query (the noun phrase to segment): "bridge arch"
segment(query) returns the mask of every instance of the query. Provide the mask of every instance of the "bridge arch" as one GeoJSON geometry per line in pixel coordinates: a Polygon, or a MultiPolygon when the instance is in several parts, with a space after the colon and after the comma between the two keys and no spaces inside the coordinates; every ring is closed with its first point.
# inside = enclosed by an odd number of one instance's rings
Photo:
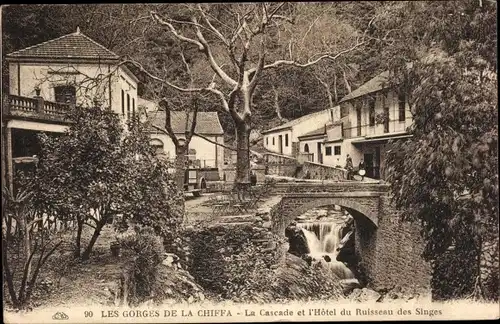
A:
{"type": "MultiPolygon", "coordinates": [[[[345,208],[355,219],[361,217],[367,218],[374,227],[378,227],[378,209],[371,208],[372,204],[368,205],[359,198],[355,198],[351,197],[347,198],[341,197],[326,197],[324,198],[311,198],[299,204],[295,204],[294,208],[288,210],[286,217],[290,221],[310,210],[316,208],[331,205],[337,205],[345,208]]],[[[295,199],[286,197],[285,197],[282,199],[295,199]]],[[[286,200],[281,202],[286,204],[286,200]]],[[[377,199],[376,197],[371,199],[377,199]]]]}

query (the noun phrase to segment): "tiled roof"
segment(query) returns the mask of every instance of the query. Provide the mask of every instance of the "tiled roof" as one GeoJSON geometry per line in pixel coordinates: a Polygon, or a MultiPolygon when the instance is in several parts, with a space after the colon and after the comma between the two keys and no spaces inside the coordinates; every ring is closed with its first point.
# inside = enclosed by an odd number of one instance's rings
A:
{"type": "Polygon", "coordinates": [[[352,92],[341,99],[339,102],[340,103],[371,93],[381,90],[389,86],[388,79],[389,75],[389,71],[385,71],[368,81],[352,92]]]}
{"type": "Polygon", "coordinates": [[[299,118],[292,120],[281,125],[262,132],[264,134],[284,129],[294,126],[302,122],[306,121],[312,117],[322,114],[326,111],[325,110],[321,110],[319,111],[305,115],[299,118]]]}
{"type": "Polygon", "coordinates": [[[303,138],[315,136],[320,135],[325,135],[326,133],[326,127],[324,126],[322,127],[317,129],[300,136],[299,137],[299,138],[303,138]]]}
{"type": "MultiPolygon", "coordinates": [[[[225,134],[220,123],[217,112],[198,112],[195,132],[201,134],[225,134]]],[[[191,127],[191,122],[193,117],[193,113],[189,113],[189,121],[186,126],[186,112],[180,111],[171,111],[171,123],[174,133],[178,134],[182,134],[191,127]]],[[[148,113],[150,122],[159,127],[164,128],[165,124],[165,111],[154,111],[148,113]]]]}
{"type": "Polygon", "coordinates": [[[82,33],[78,29],[77,32],[59,37],[48,41],[25,48],[9,54],[6,57],[13,58],[61,58],[72,59],[76,58],[91,59],[99,59],[118,60],[119,56],[109,50],[82,33]]]}
{"type": "MultiPolygon", "coordinates": [[[[371,79],[349,94],[342,98],[339,102],[340,103],[371,93],[382,90],[390,86],[389,81],[389,71],[385,71],[371,79]]],[[[406,68],[411,69],[414,63],[406,63],[406,68]]]]}

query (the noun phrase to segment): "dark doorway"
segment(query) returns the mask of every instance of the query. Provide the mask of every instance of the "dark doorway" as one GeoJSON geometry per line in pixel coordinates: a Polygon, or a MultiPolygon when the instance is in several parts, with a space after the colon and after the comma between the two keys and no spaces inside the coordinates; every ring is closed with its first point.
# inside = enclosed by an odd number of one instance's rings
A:
{"type": "Polygon", "coordinates": [[[318,142],[317,145],[318,159],[318,163],[322,164],[323,162],[323,157],[321,145],[321,142],[318,142]]]}
{"type": "Polygon", "coordinates": [[[40,150],[40,143],[38,137],[39,132],[29,130],[19,129],[12,129],[12,158],[23,157],[31,157],[39,154],[40,150]]]}
{"type": "Polygon", "coordinates": [[[380,148],[378,145],[375,149],[375,158],[374,165],[373,170],[374,168],[374,174],[373,178],[375,179],[379,179],[381,178],[380,173],[380,167],[381,161],[380,152],[380,148]]]}
{"type": "Polygon", "coordinates": [[[364,163],[366,171],[366,176],[369,178],[374,178],[374,155],[371,153],[367,154],[364,154],[364,163]]]}
{"type": "Polygon", "coordinates": [[[279,153],[282,154],[283,154],[283,135],[279,135],[278,142],[279,153]]]}

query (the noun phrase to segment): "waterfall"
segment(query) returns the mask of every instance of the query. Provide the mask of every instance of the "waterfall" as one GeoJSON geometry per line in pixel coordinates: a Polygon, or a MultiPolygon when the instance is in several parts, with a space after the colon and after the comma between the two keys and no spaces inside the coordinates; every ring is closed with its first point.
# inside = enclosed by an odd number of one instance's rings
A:
{"type": "Polygon", "coordinates": [[[351,279],[355,277],[347,266],[343,263],[336,260],[337,254],[337,248],[342,238],[341,235],[342,223],[298,223],[297,226],[301,228],[306,238],[308,246],[310,251],[309,255],[314,259],[322,263],[332,270],[340,279],[351,279]],[[324,256],[328,256],[330,259],[330,263],[325,260],[324,256]]]}

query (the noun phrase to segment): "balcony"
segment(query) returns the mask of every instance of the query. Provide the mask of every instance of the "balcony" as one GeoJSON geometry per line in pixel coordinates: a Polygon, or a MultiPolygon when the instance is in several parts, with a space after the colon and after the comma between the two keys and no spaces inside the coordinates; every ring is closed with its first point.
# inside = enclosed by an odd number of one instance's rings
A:
{"type": "Polygon", "coordinates": [[[70,108],[69,104],[46,101],[41,97],[32,98],[13,95],[8,95],[3,97],[3,116],[8,119],[20,119],[45,122],[64,123],[68,123],[65,120],[65,116],[70,108]]]}

